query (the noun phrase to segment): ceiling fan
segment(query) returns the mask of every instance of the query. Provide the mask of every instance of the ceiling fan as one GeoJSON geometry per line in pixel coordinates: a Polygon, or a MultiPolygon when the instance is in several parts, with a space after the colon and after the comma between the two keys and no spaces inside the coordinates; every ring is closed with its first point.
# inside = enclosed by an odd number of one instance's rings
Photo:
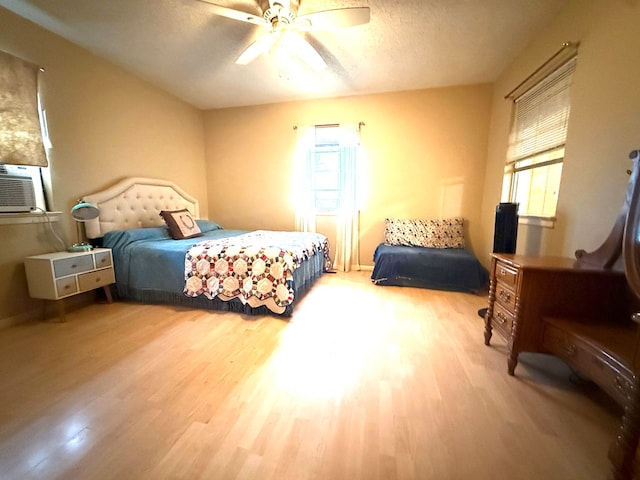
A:
{"type": "Polygon", "coordinates": [[[368,23],[370,19],[370,7],[351,7],[320,11],[298,16],[297,13],[301,0],[256,0],[263,14],[259,16],[249,13],[218,5],[209,0],[198,0],[209,5],[213,14],[267,28],[267,32],[258,38],[243,51],[235,62],[241,65],[247,65],[261,55],[272,52],[288,55],[292,54],[298,57],[313,69],[319,71],[327,67],[324,59],[308,41],[303,38],[303,33],[320,30],[330,30],[355,26],[368,23]]]}

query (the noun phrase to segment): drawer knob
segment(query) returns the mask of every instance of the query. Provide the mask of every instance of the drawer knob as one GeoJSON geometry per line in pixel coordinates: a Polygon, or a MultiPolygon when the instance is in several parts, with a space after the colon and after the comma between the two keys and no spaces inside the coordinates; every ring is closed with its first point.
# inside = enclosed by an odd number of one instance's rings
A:
{"type": "Polygon", "coordinates": [[[506,270],[504,269],[500,269],[500,275],[502,276],[506,276],[507,274],[506,270]]]}
{"type": "Polygon", "coordinates": [[[99,283],[101,279],[100,277],[96,277],[95,282],[98,283],[99,283]]]}
{"type": "Polygon", "coordinates": [[[504,325],[506,323],[507,319],[505,315],[501,312],[497,312],[496,316],[500,323],[504,325]]]}
{"type": "Polygon", "coordinates": [[[508,292],[504,290],[500,290],[499,295],[500,298],[505,301],[509,301],[511,297],[511,294],[508,292]]]}

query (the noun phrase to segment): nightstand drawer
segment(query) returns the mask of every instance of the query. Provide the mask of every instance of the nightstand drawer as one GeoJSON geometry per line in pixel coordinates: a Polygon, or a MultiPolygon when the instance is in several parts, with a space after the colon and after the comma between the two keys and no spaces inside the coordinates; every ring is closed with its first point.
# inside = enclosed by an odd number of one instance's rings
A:
{"type": "Polygon", "coordinates": [[[96,269],[98,269],[108,267],[112,265],[111,255],[110,251],[105,251],[103,252],[97,252],[95,253],[96,269]]]}
{"type": "Polygon", "coordinates": [[[86,291],[93,290],[93,289],[111,284],[115,282],[114,270],[111,268],[104,269],[79,275],[78,278],[79,287],[81,292],[86,291]]]}
{"type": "Polygon", "coordinates": [[[517,280],[517,270],[516,270],[502,262],[497,262],[495,268],[495,276],[497,281],[502,283],[511,287],[515,287],[517,280]]]}
{"type": "Polygon", "coordinates": [[[76,281],[74,276],[58,279],[55,281],[57,296],[60,298],[71,295],[77,293],[77,288],[76,281]]]}
{"type": "Polygon", "coordinates": [[[57,259],[53,261],[53,265],[55,277],[58,278],[83,272],[94,270],[93,256],[89,254],[84,255],[76,255],[66,258],[57,259]]]}

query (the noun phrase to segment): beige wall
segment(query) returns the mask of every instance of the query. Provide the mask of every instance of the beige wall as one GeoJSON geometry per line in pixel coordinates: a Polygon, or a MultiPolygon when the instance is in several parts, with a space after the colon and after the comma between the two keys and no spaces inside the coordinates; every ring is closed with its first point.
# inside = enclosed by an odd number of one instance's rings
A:
{"type": "Polygon", "coordinates": [[[637,27],[640,21],[640,3],[621,0],[598,0],[588,1],[572,0],[560,15],[499,79],[495,84],[488,158],[484,189],[484,201],[482,209],[483,250],[490,251],[492,246],[495,205],[499,202],[510,116],[510,104],[503,96],[554,53],[566,41],[581,41],[572,95],[572,107],[558,208],[558,221],[553,229],[521,226],[518,236],[518,253],[573,256],[576,249],[591,251],[598,247],[608,234],[622,206],[628,180],[627,169],[631,166],[628,155],[631,150],[640,148],[640,38],[637,27]]]}
{"type": "MultiPolygon", "coordinates": [[[[50,163],[54,191],[53,208],[65,212],[56,228],[68,243],[72,243],[75,237],[75,228],[67,213],[77,198],[107,186],[126,176],[150,176],[172,179],[201,200],[203,215],[207,213],[207,186],[202,174],[205,165],[202,113],[193,107],[73,45],[0,8],[0,49],[45,67],[41,85],[43,104],[47,111],[49,130],[54,147],[51,152],[50,163]]],[[[59,248],[44,224],[30,225],[0,225],[0,320],[28,316],[42,305],[28,297],[22,260],[24,256],[48,252],[59,248]]]]}
{"type": "MultiPolygon", "coordinates": [[[[486,157],[492,90],[489,84],[446,88],[226,109],[207,111],[205,118],[205,129],[209,191],[209,216],[227,228],[293,229],[294,211],[291,202],[291,179],[296,137],[293,125],[364,122],[361,135],[367,163],[369,190],[365,206],[361,214],[361,265],[371,266],[374,249],[383,239],[385,217],[420,218],[460,215],[467,219],[469,244],[472,250],[479,239],[480,208],[486,157]]],[[[322,228],[332,231],[323,220],[322,228]]]]}

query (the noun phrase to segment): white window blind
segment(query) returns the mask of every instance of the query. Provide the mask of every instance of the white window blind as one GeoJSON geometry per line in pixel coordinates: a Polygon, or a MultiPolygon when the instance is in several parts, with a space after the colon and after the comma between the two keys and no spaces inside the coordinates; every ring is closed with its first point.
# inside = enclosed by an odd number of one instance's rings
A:
{"type": "Polygon", "coordinates": [[[555,159],[554,150],[564,149],[571,106],[570,101],[570,88],[576,64],[576,57],[565,64],[515,101],[515,107],[514,120],[509,147],[508,158],[510,162],[526,159],[532,159],[531,165],[555,159]]]}
{"type": "Polygon", "coordinates": [[[573,56],[548,72],[533,85],[514,99],[513,117],[505,170],[502,200],[519,204],[519,215],[544,217],[554,217],[556,212],[571,106],[570,92],[577,60],[577,50],[571,48],[573,56]]]}

